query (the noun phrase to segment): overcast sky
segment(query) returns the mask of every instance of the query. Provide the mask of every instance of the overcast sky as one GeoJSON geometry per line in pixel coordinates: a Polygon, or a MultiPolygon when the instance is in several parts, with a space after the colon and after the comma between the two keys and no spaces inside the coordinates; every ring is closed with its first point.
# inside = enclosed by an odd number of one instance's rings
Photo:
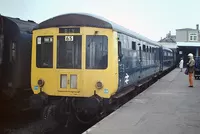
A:
{"type": "Polygon", "coordinates": [[[156,41],[165,36],[170,30],[174,35],[176,29],[183,28],[196,28],[196,24],[200,23],[200,18],[199,14],[200,8],[200,0],[0,0],[0,14],[7,16],[21,18],[19,19],[29,20],[27,19],[33,20],[38,23],[56,15],[68,13],[73,12],[83,12],[96,14],[102,16],[115,22],[121,25],[145,36],[151,39],[156,41]]]}

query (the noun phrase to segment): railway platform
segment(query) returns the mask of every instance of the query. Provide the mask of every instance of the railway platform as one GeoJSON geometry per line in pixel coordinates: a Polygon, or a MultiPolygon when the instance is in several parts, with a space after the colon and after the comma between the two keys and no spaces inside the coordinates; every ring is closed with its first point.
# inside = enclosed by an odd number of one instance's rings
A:
{"type": "Polygon", "coordinates": [[[180,69],[175,69],[163,77],[140,94],[128,102],[120,108],[99,122],[83,133],[84,134],[199,134],[200,132],[200,80],[194,80],[194,88],[188,87],[188,76],[184,74],[184,71],[180,73],[180,69]]]}

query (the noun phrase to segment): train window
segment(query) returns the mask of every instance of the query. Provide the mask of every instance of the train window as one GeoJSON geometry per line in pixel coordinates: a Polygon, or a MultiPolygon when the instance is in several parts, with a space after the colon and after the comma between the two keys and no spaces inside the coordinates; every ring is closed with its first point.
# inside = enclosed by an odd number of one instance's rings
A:
{"type": "Polygon", "coordinates": [[[156,53],[156,48],[153,48],[153,53],[156,53]]]}
{"type": "Polygon", "coordinates": [[[143,51],[146,52],[146,47],[147,46],[143,45],[143,51]]]}
{"type": "Polygon", "coordinates": [[[82,36],[78,35],[74,35],[76,36],[58,36],[57,39],[57,68],[77,69],[81,69],[81,65],[82,49],[82,36]]]}
{"type": "Polygon", "coordinates": [[[11,63],[15,61],[16,59],[16,43],[15,42],[11,42],[10,45],[10,61],[11,63]]]}
{"type": "Polygon", "coordinates": [[[86,69],[106,69],[108,65],[108,40],[107,36],[99,35],[87,35],[86,38],[86,69]]]}
{"type": "Polygon", "coordinates": [[[51,36],[44,36],[42,37],[37,37],[36,54],[36,66],[39,68],[52,68],[53,66],[53,37],[51,36]]]}
{"type": "Polygon", "coordinates": [[[136,50],[136,42],[132,41],[132,50],[136,50]]]}
{"type": "Polygon", "coordinates": [[[121,41],[118,41],[118,57],[121,53],[122,54],[121,46],[122,48],[121,44],[121,41]]]}
{"type": "Polygon", "coordinates": [[[142,57],[141,46],[139,46],[139,50],[140,62],[142,62],[142,57]]]}

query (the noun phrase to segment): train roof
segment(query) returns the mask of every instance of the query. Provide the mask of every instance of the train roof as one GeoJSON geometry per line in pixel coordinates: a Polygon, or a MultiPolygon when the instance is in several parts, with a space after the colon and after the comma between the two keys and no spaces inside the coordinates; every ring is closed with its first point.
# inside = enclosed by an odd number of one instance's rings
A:
{"type": "Polygon", "coordinates": [[[125,34],[136,38],[140,40],[148,42],[148,43],[160,46],[157,42],[151,40],[135,32],[121,26],[109,20],[99,16],[93,14],[85,13],[68,13],[70,14],[65,14],[57,16],[54,17],[42,22],[36,27],[33,29],[41,29],[53,27],[68,26],[85,26],[92,27],[105,28],[112,29],[120,33],[124,33],[125,34]]]}
{"type": "Polygon", "coordinates": [[[168,48],[164,46],[162,46],[164,50],[168,50],[168,51],[172,52],[172,49],[168,48]]]}
{"type": "Polygon", "coordinates": [[[22,20],[18,18],[14,18],[6,16],[0,15],[0,17],[4,17],[2,18],[7,19],[11,21],[16,24],[19,30],[19,31],[23,32],[27,32],[31,33],[33,29],[33,28],[37,26],[37,23],[33,21],[29,20],[28,21],[22,20]]]}

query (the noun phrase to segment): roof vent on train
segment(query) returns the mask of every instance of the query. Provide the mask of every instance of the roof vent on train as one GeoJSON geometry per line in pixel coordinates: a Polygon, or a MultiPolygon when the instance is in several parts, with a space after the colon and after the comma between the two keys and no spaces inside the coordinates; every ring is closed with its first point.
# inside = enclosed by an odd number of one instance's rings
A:
{"type": "Polygon", "coordinates": [[[36,22],[32,20],[28,20],[28,22],[36,23],[36,22]]]}

